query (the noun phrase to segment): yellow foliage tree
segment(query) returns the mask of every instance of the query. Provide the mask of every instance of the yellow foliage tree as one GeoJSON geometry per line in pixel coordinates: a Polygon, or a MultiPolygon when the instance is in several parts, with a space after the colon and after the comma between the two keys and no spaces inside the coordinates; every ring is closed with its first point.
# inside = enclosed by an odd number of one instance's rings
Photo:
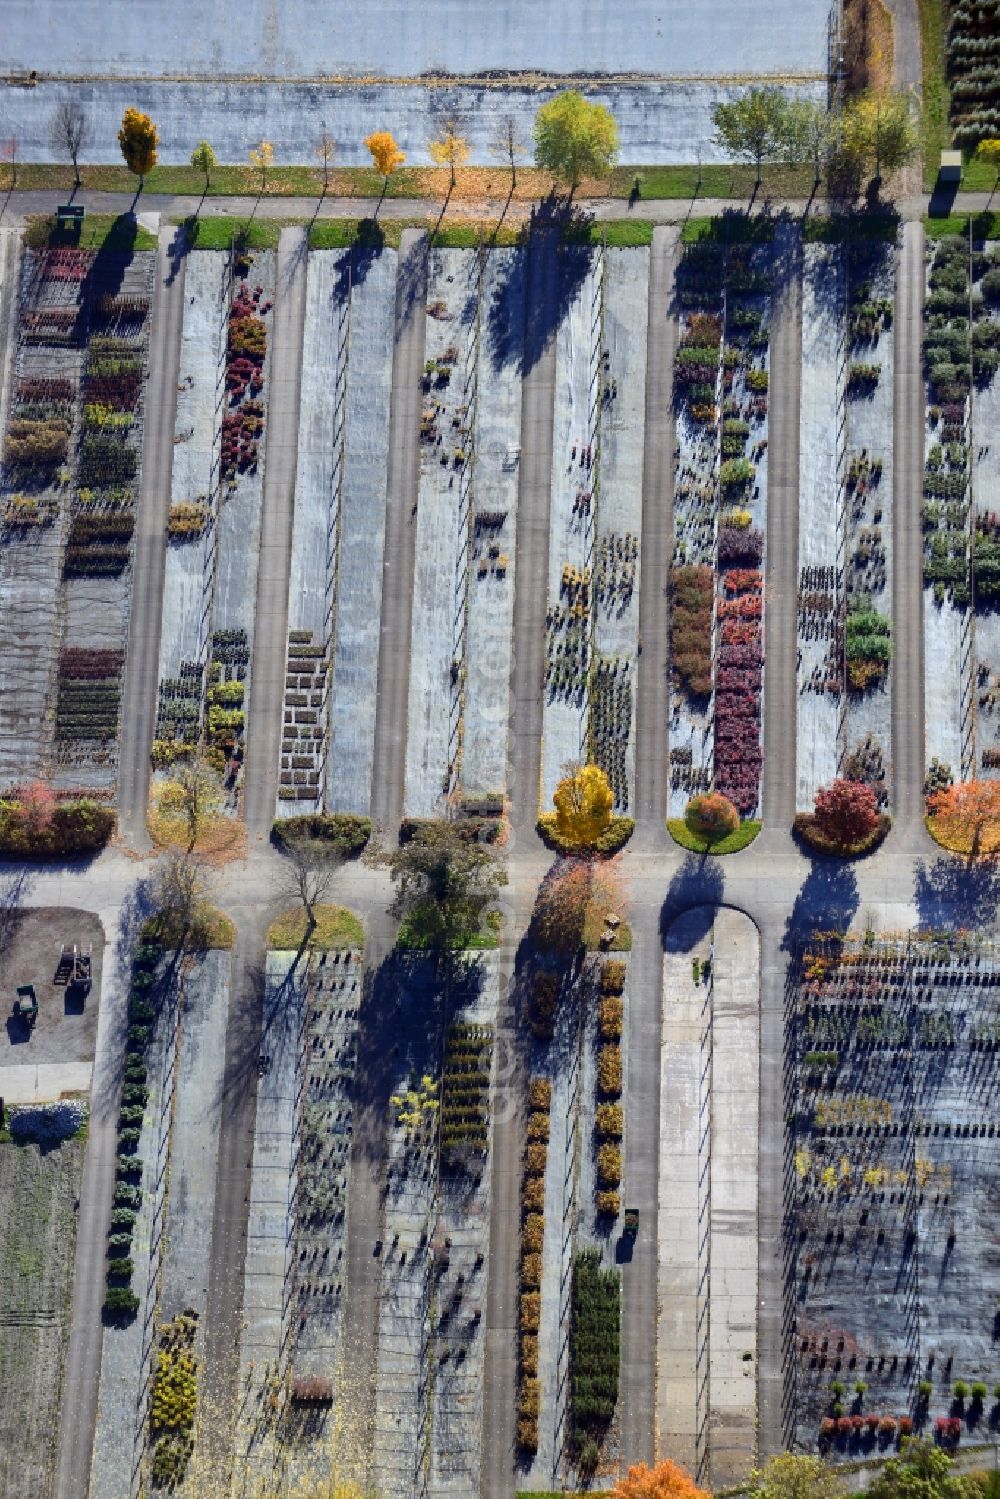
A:
{"type": "Polygon", "coordinates": [[[157,165],[159,139],[158,130],[150,116],[133,107],[129,107],[124,112],[118,138],[121,151],[128,168],[141,179],[157,165]]]}
{"type": "Polygon", "coordinates": [[[261,173],[261,193],[266,189],[266,177],[267,171],[274,161],[274,151],[273,144],[267,140],[263,140],[249,152],[250,166],[261,173]]]}
{"type": "Polygon", "coordinates": [[[562,838],[580,847],[593,846],[610,824],[613,806],[613,796],[606,773],[597,765],[587,764],[571,770],[559,783],[554,794],[557,831],[562,838]]]}
{"type": "Polygon", "coordinates": [[[977,158],[993,169],[1000,180],[1000,139],[990,138],[980,142],[975,153],[977,158]]]}
{"type": "Polygon", "coordinates": [[[430,141],[428,147],[432,159],[437,165],[450,167],[450,187],[454,189],[456,180],[456,169],[465,164],[469,156],[470,150],[467,139],[458,132],[456,121],[452,119],[445,122],[440,136],[430,141]]]}
{"type": "Polygon", "coordinates": [[[371,155],[375,169],[386,179],[405,161],[405,156],[390,131],[378,131],[366,137],[364,143],[371,155]]]}
{"type": "Polygon", "coordinates": [[[710,1494],[698,1488],[686,1470],[671,1461],[664,1461],[651,1468],[643,1463],[631,1467],[625,1476],[619,1480],[612,1493],[614,1499],[710,1499],[710,1494]]]}

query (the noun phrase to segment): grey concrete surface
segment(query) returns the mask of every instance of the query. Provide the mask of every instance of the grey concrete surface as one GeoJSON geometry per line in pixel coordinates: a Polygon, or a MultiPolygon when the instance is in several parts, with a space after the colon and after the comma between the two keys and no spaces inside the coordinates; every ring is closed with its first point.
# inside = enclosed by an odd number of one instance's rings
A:
{"type": "MultiPolygon", "coordinates": [[[[274,145],[276,162],[312,164],[316,141],[325,127],[338,143],[337,162],[348,167],[371,165],[364,138],[373,128],[390,129],[412,165],[429,165],[428,141],[440,133],[442,121],[455,118],[469,142],[471,163],[481,165],[498,161],[492,142],[498,120],[512,112],[523,134],[530,136],[537,108],[569,81],[529,74],[500,82],[460,81],[240,81],[227,84],[212,76],[201,82],[109,79],[47,80],[32,89],[0,83],[0,112],[17,134],[21,160],[52,161],[48,124],[59,101],[80,101],[92,126],[93,144],[86,156],[96,162],[118,160],[116,129],[125,107],[136,106],[152,115],[161,131],[160,159],[166,164],[186,164],[199,138],[208,137],[222,162],[246,163],[249,150],[264,137],[274,145]]],[[[660,81],[575,79],[612,112],[619,127],[622,161],[638,165],[670,161],[684,163],[715,162],[727,160],[713,140],[712,107],[739,96],[749,84],[715,79],[701,81],[675,77],[660,81]]],[[[820,58],[807,79],[783,85],[790,95],[826,99],[826,81],[815,81],[826,65],[820,58]]],[[[741,57],[739,71],[754,69],[741,57]]],[[[742,42],[744,26],[736,28],[742,42]]]]}
{"type": "Polygon", "coordinates": [[[535,235],[530,248],[525,344],[532,357],[526,364],[522,389],[521,447],[514,613],[514,650],[512,667],[509,783],[512,821],[517,839],[537,848],[536,822],[539,802],[545,649],[545,615],[547,596],[556,356],[554,333],[559,267],[555,235],[535,235]]]}
{"type": "Polygon", "coordinates": [[[801,311],[800,240],[793,229],[782,226],[775,235],[775,290],[771,323],[769,414],[769,461],[767,507],[767,564],[765,618],[765,677],[761,800],[765,824],[785,828],[791,823],[795,808],[795,760],[797,577],[799,465],[799,403],[801,376],[801,311]]]}
{"type": "Polygon", "coordinates": [[[167,552],[166,527],[170,503],[185,280],[184,264],[172,268],[168,252],[175,233],[168,225],[159,230],[149,351],[149,382],[146,390],[141,489],[138,502],[133,557],[132,600],[122,704],[118,794],[119,815],[123,832],[134,846],[143,846],[150,771],[149,750],[153,737],[156,716],[161,618],[167,552]]]}
{"type": "Polygon", "coordinates": [[[404,582],[384,570],[394,311],[398,253],[387,249],[370,261],[363,252],[356,252],[351,274],[344,422],[337,545],[337,578],[331,699],[332,705],[327,790],[330,810],[369,813],[374,769],[376,704],[384,582],[394,591],[404,582]]]}
{"type": "MultiPolygon", "coordinates": [[[[228,561],[235,593],[242,583],[241,607],[215,605],[214,622],[216,630],[242,625],[252,641],[253,654],[248,686],[247,750],[244,789],[244,813],[249,836],[266,837],[273,820],[277,787],[285,681],[286,637],[305,308],[306,272],[306,231],[289,226],[281,231],[275,276],[273,325],[270,331],[270,379],[267,394],[262,512],[256,509],[260,548],[256,579],[247,574],[247,553],[252,547],[252,527],[245,524],[240,541],[225,547],[226,531],[220,533],[219,568],[228,561]],[[246,584],[256,582],[256,598],[246,584]]],[[[250,276],[267,279],[255,266],[250,276]]],[[[223,507],[224,519],[233,502],[230,498],[223,507]]]]}
{"type": "Polygon", "coordinates": [[[402,817],[407,729],[407,712],[419,463],[420,378],[425,336],[426,237],[418,230],[405,230],[399,251],[390,407],[388,497],[383,569],[393,586],[385,588],[379,651],[371,812],[374,823],[394,829],[402,817]]]}
{"type": "Polygon", "coordinates": [[[6,0],[5,13],[7,74],[37,69],[46,76],[110,77],[327,79],[339,75],[358,78],[501,72],[611,74],[819,73],[825,68],[828,0],[776,0],[765,10],[747,12],[732,0],[707,0],[695,12],[682,0],[636,0],[626,28],[610,0],[541,0],[529,9],[523,4],[491,4],[489,0],[425,0],[417,8],[401,0],[378,0],[363,13],[346,0],[332,0],[318,29],[310,0],[246,0],[237,24],[225,5],[206,9],[194,0],[156,0],[137,9],[127,0],[84,0],[72,9],[65,0],[6,0]],[[48,42],[40,56],[38,38],[42,33],[48,42]]]}
{"type": "Polygon", "coordinates": [[[902,248],[898,259],[894,323],[895,405],[894,420],[893,557],[894,563],[893,630],[892,693],[893,813],[898,826],[916,830],[918,840],[923,842],[923,782],[925,770],[924,637],[921,623],[923,610],[921,497],[924,450],[924,395],[921,360],[924,277],[924,235],[922,223],[906,223],[903,228],[902,248]]]}

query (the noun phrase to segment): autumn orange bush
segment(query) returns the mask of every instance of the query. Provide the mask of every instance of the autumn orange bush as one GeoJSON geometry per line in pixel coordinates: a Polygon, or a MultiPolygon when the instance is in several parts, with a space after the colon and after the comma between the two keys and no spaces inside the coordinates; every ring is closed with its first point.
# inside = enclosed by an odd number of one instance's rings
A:
{"type": "Polygon", "coordinates": [[[606,996],[600,1001],[598,1015],[598,1027],[600,1039],[604,1041],[611,1041],[621,1039],[623,1024],[623,1004],[622,999],[618,997],[606,996]]]}
{"type": "Polygon", "coordinates": [[[959,783],[931,793],[927,798],[928,828],[937,841],[950,850],[974,857],[986,857],[1000,853],[1000,781],[986,780],[959,783]]]}
{"type": "Polygon", "coordinates": [[[664,1461],[651,1468],[644,1464],[639,1464],[630,1468],[625,1476],[619,1480],[612,1492],[614,1499],[711,1499],[709,1493],[698,1488],[686,1470],[671,1461],[664,1461]]]}

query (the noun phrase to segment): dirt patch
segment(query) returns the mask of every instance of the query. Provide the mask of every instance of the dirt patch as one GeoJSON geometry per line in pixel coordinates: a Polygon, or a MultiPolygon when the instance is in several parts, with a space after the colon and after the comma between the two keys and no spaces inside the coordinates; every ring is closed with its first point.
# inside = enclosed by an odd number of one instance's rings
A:
{"type": "Polygon", "coordinates": [[[894,39],[892,18],[882,0],[844,0],[844,47],[847,91],[853,95],[869,89],[886,90],[893,86],[894,39]]]}
{"type": "Polygon", "coordinates": [[[94,1058],[105,937],[101,921],[93,913],[61,907],[17,910],[5,916],[0,938],[0,989],[5,1027],[0,1037],[0,1067],[68,1062],[88,1062],[94,1058]],[[64,983],[55,981],[64,944],[92,953],[92,986],[86,997],[72,994],[64,983]],[[18,985],[33,984],[39,1003],[38,1019],[31,1033],[11,1013],[18,985]]]}
{"type": "Polygon", "coordinates": [[[0,1199],[5,1207],[0,1219],[0,1387],[5,1391],[0,1406],[0,1499],[47,1499],[53,1490],[62,1381],[71,1319],[71,1298],[76,1232],[75,1202],[79,1197],[85,1142],[73,1139],[44,1152],[36,1145],[0,1144],[0,1199]]]}

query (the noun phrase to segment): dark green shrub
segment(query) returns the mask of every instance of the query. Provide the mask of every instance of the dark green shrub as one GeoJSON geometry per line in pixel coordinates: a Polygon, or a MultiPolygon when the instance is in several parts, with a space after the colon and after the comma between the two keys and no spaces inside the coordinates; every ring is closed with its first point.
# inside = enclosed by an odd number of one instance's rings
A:
{"type": "Polygon", "coordinates": [[[113,1234],[109,1237],[107,1249],[108,1257],[112,1259],[120,1257],[123,1253],[127,1257],[132,1241],[131,1234],[120,1234],[113,1234]]]}
{"type": "Polygon", "coordinates": [[[111,1321],[124,1320],[135,1316],[139,1307],[138,1297],[128,1288],[123,1286],[109,1286],[106,1292],[103,1308],[105,1319],[111,1321]]]}
{"type": "Polygon", "coordinates": [[[136,1208],[120,1205],[113,1208],[111,1215],[111,1230],[128,1228],[130,1231],[134,1225],[137,1215],[136,1208]]]}
{"type": "Polygon", "coordinates": [[[130,1280],[133,1272],[133,1263],[131,1258],[110,1258],[107,1263],[107,1276],[109,1283],[113,1280],[130,1280]]]}
{"type": "Polygon", "coordinates": [[[272,826],[272,838],[280,849],[303,843],[324,844],[346,857],[356,856],[363,850],[371,835],[371,818],[349,814],[308,814],[275,821],[272,826]]]}

